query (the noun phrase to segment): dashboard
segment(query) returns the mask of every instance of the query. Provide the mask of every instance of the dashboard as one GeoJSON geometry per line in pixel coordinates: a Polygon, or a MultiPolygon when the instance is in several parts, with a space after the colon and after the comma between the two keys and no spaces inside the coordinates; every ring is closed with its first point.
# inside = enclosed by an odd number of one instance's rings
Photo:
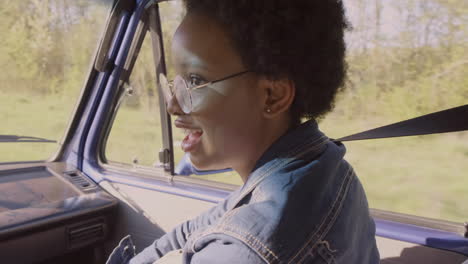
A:
{"type": "Polygon", "coordinates": [[[3,263],[36,263],[72,252],[86,247],[97,246],[104,241],[109,234],[112,227],[112,220],[117,206],[118,200],[102,189],[97,184],[77,170],[63,163],[38,163],[18,166],[0,170],[0,258],[3,263]]]}

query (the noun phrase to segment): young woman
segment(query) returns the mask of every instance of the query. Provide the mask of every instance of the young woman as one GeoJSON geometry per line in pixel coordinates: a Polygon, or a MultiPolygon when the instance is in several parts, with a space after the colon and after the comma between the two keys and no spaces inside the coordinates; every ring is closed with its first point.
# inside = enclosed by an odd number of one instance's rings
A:
{"type": "MultiPolygon", "coordinates": [[[[345,75],[345,47],[343,36],[346,25],[342,3],[338,0],[185,0],[187,14],[173,37],[172,54],[177,75],[171,83],[162,78],[168,112],[176,117],[175,125],[188,133],[182,144],[182,149],[189,154],[192,164],[199,169],[233,168],[244,181],[243,185],[217,206],[196,218],[183,223],[131,259],[129,263],[152,263],[177,249],[181,253],[179,263],[356,263],[363,264],[380,262],[375,240],[375,227],[370,215],[364,190],[350,165],[343,158],[346,149],[342,144],[332,141],[319,131],[315,120],[330,110],[336,93],[342,86],[345,75]]],[[[134,252],[120,254],[128,256],[125,264],[134,252]]],[[[130,242],[124,239],[121,246],[130,242]]]]}

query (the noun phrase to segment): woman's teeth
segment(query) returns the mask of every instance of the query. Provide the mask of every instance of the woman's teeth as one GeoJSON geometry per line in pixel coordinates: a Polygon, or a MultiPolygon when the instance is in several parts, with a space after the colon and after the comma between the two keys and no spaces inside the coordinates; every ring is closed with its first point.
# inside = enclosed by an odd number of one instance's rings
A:
{"type": "Polygon", "coordinates": [[[181,143],[181,147],[184,152],[190,152],[194,151],[199,144],[201,140],[201,137],[203,133],[203,131],[199,129],[184,129],[184,133],[186,134],[185,138],[183,139],[181,143]]]}
{"type": "Polygon", "coordinates": [[[200,129],[184,129],[183,131],[184,135],[188,135],[192,133],[201,132],[203,131],[200,129]]]}

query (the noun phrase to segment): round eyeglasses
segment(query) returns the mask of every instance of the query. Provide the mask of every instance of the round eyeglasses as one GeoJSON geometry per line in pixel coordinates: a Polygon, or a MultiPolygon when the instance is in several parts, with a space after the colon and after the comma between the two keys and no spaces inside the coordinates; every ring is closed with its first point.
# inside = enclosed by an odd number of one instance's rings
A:
{"type": "Polygon", "coordinates": [[[167,105],[174,95],[175,96],[182,110],[186,115],[192,112],[194,108],[194,101],[192,95],[192,91],[198,89],[203,88],[216,83],[250,72],[249,70],[245,70],[222,78],[199,85],[192,86],[188,84],[186,80],[178,74],[172,81],[168,81],[165,75],[161,73],[159,76],[159,80],[163,94],[167,105]]]}

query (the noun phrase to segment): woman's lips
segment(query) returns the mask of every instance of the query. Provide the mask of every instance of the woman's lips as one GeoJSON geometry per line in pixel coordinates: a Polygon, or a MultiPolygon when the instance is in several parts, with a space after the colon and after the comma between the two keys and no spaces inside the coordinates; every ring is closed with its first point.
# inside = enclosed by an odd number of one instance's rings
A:
{"type": "Polygon", "coordinates": [[[181,147],[184,152],[189,152],[193,151],[200,142],[201,141],[201,137],[203,134],[203,130],[193,126],[191,123],[179,117],[179,118],[175,120],[175,127],[183,129],[186,136],[183,140],[181,144],[181,147]]]}
{"type": "Polygon", "coordinates": [[[185,152],[190,152],[194,150],[199,143],[200,143],[203,132],[202,130],[189,130],[187,135],[186,136],[183,140],[181,144],[182,150],[185,152]]]}

